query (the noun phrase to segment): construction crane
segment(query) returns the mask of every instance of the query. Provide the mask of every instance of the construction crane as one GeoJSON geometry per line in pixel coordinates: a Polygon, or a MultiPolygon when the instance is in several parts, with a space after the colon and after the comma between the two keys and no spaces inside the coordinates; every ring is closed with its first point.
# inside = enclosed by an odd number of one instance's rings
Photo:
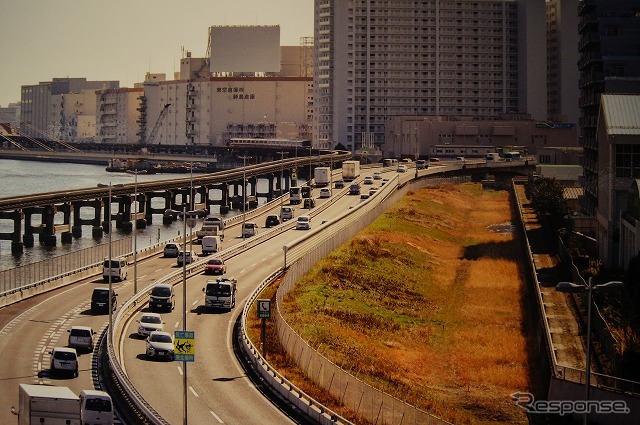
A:
{"type": "Polygon", "coordinates": [[[148,138],[147,139],[146,144],[152,144],[158,131],[160,126],[165,118],[168,111],[168,109],[171,104],[167,103],[169,104],[165,104],[148,138]]]}

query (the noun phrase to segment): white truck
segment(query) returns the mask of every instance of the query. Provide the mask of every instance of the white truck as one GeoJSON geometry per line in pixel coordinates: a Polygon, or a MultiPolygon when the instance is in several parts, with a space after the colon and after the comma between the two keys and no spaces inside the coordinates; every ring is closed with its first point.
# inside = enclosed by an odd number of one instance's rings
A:
{"type": "Polygon", "coordinates": [[[224,232],[218,225],[204,224],[201,228],[196,231],[196,236],[200,241],[206,236],[218,236],[222,242],[224,238],[224,232]]]}
{"type": "Polygon", "coordinates": [[[220,277],[215,280],[207,280],[205,288],[202,289],[205,294],[205,307],[210,308],[221,308],[230,310],[235,307],[237,287],[237,280],[233,278],[220,277]]]}
{"type": "Polygon", "coordinates": [[[81,411],[80,398],[72,391],[67,387],[41,385],[19,384],[19,397],[18,420],[18,425],[36,425],[42,423],[56,425],[81,425],[81,411]]]}
{"type": "Polygon", "coordinates": [[[360,176],[360,165],[359,161],[344,161],[342,167],[342,172],[343,180],[348,181],[352,181],[360,176]]]}
{"type": "Polygon", "coordinates": [[[202,239],[202,255],[206,255],[217,252],[221,249],[221,241],[219,236],[204,236],[202,239]]]}
{"type": "Polygon", "coordinates": [[[316,187],[324,187],[330,184],[331,172],[330,167],[317,167],[314,171],[314,181],[316,187]]]}

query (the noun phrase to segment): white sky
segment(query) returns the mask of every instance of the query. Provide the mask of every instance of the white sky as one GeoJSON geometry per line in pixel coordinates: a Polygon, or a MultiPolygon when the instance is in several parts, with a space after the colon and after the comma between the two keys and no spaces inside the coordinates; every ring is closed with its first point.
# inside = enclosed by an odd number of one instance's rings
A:
{"type": "Polygon", "coordinates": [[[299,45],[301,37],[313,37],[313,0],[45,0],[0,0],[0,107],[19,101],[21,85],[30,85],[60,77],[86,78],[90,80],[118,80],[121,87],[132,87],[135,82],[141,82],[146,72],[167,73],[167,79],[173,79],[173,71],[179,71],[182,47],[191,52],[193,57],[202,57],[206,52],[209,25],[280,25],[281,45],[299,45]]]}

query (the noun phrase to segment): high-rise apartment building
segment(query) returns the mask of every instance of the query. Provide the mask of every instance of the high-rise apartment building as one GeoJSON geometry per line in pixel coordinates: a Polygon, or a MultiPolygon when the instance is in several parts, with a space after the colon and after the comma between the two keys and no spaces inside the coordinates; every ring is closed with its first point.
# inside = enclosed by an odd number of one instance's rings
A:
{"type": "Polygon", "coordinates": [[[537,119],[546,119],[546,58],[544,1],[488,0],[420,0],[355,0],[349,1],[315,0],[314,129],[314,144],[319,147],[329,147],[341,143],[353,150],[370,141],[379,146],[384,142],[384,117],[399,115],[424,115],[470,116],[476,119],[494,119],[507,112],[524,112],[537,119]],[[529,43],[520,42],[519,37],[526,37],[529,43]]]}
{"type": "Polygon", "coordinates": [[[129,144],[136,140],[139,130],[139,110],[144,92],[144,88],[118,88],[120,89],[101,90],[98,94],[97,98],[96,119],[96,142],[100,143],[115,144],[129,144]]]}
{"type": "Polygon", "coordinates": [[[579,78],[578,63],[578,18],[577,14],[578,0],[546,0],[547,20],[547,103],[548,119],[578,124],[580,113],[578,102],[579,93],[578,82],[579,78]]]}
{"type": "Polygon", "coordinates": [[[602,94],[629,93],[640,93],[640,0],[581,0],[578,5],[579,25],[579,68],[580,76],[579,83],[580,93],[579,104],[581,112],[580,124],[581,128],[580,141],[584,149],[583,161],[584,173],[584,190],[583,207],[586,212],[594,216],[598,206],[598,145],[596,134],[602,94]]]}

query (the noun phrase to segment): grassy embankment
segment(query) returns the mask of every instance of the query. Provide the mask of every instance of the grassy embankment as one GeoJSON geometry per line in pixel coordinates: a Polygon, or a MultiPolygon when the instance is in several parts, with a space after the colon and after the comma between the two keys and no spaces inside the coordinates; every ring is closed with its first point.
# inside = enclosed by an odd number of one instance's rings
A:
{"type": "MultiPolygon", "coordinates": [[[[300,281],[286,300],[284,314],[306,340],[310,340],[335,362],[359,371],[358,377],[456,424],[501,424],[526,423],[525,414],[510,401],[509,395],[517,391],[528,391],[533,384],[529,380],[531,366],[527,351],[526,318],[523,305],[524,282],[521,273],[521,252],[513,234],[493,232],[487,227],[512,221],[509,194],[503,191],[483,191],[477,183],[424,189],[410,193],[363,231],[323,260],[300,281]]],[[[352,414],[337,407],[303,378],[301,372],[290,363],[277,345],[274,332],[270,328],[269,361],[301,388],[354,421],[352,414]]],[[[254,341],[259,341],[259,322],[255,318],[251,330],[254,341]]]]}

